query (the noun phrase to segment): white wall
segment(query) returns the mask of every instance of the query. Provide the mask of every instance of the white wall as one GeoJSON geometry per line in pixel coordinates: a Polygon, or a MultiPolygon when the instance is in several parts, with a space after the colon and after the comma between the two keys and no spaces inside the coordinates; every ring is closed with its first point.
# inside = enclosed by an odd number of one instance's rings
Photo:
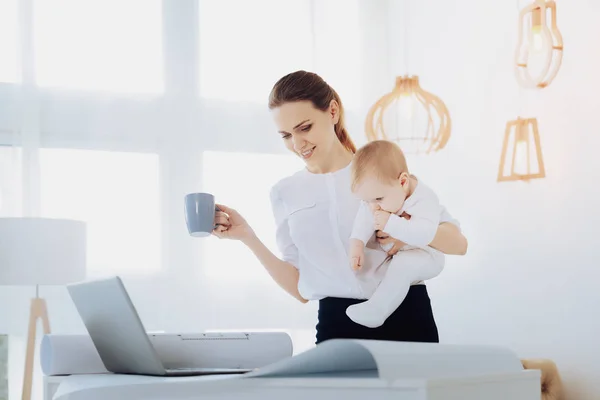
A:
{"type": "MultiPolygon", "coordinates": [[[[559,26],[563,35],[565,48],[562,68],[552,85],[540,92],[524,93],[523,104],[524,115],[538,118],[547,178],[527,183],[495,183],[506,120],[517,117],[517,87],[512,68],[517,22],[517,2],[410,0],[410,72],[420,75],[423,88],[440,96],[449,108],[452,118],[452,136],[446,150],[434,156],[409,159],[413,170],[434,187],[451,212],[460,219],[471,244],[467,257],[450,259],[443,275],[429,284],[442,341],[460,343],[484,343],[510,346],[523,357],[543,357],[553,359],[559,367],[571,399],[590,400],[600,398],[600,348],[598,344],[600,321],[596,308],[600,303],[598,260],[600,256],[596,232],[600,221],[598,181],[600,177],[600,159],[597,152],[600,146],[599,125],[600,53],[592,38],[600,38],[600,4],[589,0],[557,1],[559,26]]],[[[402,2],[392,2],[391,22],[402,20],[402,2]]],[[[394,55],[396,71],[402,73],[402,53],[394,55]]],[[[401,50],[402,33],[399,27],[394,36],[401,50]]]]}

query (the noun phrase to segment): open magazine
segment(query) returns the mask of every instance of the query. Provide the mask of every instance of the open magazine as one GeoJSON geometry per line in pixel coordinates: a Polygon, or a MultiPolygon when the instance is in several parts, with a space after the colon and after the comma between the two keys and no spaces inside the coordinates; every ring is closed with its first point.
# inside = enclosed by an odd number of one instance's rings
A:
{"type": "Polygon", "coordinates": [[[381,379],[392,381],[399,379],[421,379],[471,377],[493,374],[513,373],[523,370],[522,365],[517,355],[508,349],[491,346],[473,346],[421,343],[342,339],[334,339],[322,343],[314,348],[300,354],[279,361],[246,374],[245,378],[262,377],[289,377],[328,376],[359,375],[370,376],[375,375],[381,379]]]}

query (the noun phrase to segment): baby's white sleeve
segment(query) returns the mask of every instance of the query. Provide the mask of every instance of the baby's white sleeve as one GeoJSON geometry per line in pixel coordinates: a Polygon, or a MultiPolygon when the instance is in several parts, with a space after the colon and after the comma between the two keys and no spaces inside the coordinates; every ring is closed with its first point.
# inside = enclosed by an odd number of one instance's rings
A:
{"type": "Polygon", "coordinates": [[[389,235],[409,245],[424,248],[430,244],[434,237],[437,231],[440,219],[440,204],[437,195],[432,191],[425,188],[422,188],[419,198],[415,199],[404,211],[411,216],[410,220],[392,214],[389,219],[384,230],[389,235]]]}
{"type": "Polygon", "coordinates": [[[290,234],[285,205],[279,196],[275,186],[271,191],[270,196],[271,204],[276,226],[276,243],[283,260],[298,268],[299,262],[299,252],[292,239],[290,234]]]}
{"type": "Polygon", "coordinates": [[[359,209],[355,218],[351,235],[351,239],[358,239],[366,244],[374,233],[374,222],[373,215],[367,203],[361,200],[360,204],[359,209]]]}

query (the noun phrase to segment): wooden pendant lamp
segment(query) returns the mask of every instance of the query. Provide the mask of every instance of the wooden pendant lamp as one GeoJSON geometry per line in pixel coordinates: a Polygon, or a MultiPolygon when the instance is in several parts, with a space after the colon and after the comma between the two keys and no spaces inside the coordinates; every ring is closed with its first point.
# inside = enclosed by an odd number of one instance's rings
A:
{"type": "Polygon", "coordinates": [[[447,108],[440,98],[426,91],[420,86],[418,76],[406,76],[397,76],[394,89],[382,97],[372,106],[367,115],[365,126],[366,136],[369,141],[381,139],[398,142],[406,153],[430,153],[440,150],[445,147],[449,139],[451,130],[451,119],[447,108]],[[408,118],[414,118],[415,112],[412,108],[420,105],[425,111],[426,125],[422,131],[410,132],[402,132],[397,124],[386,123],[391,119],[386,117],[386,113],[404,113],[399,109],[408,108],[408,118]]]}
{"type": "Polygon", "coordinates": [[[524,119],[519,117],[515,120],[509,121],[506,125],[505,133],[497,179],[498,182],[507,181],[526,181],[545,177],[545,169],[543,160],[539,135],[537,119],[533,118],[524,119]]]}
{"type": "Polygon", "coordinates": [[[556,76],[561,66],[563,54],[563,40],[557,25],[556,14],[556,3],[552,0],[533,0],[532,3],[520,10],[518,24],[518,42],[515,54],[515,71],[517,80],[522,87],[529,88],[544,88],[550,84],[556,76]]]}

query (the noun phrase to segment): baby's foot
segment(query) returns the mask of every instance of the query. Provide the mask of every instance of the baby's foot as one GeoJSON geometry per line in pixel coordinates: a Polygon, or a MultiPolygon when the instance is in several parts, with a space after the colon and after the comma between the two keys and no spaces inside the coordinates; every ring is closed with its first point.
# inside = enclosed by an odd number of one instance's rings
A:
{"type": "Polygon", "coordinates": [[[371,328],[375,328],[383,325],[388,316],[385,312],[368,301],[367,301],[350,306],[346,309],[346,313],[349,318],[356,323],[371,328]]]}

